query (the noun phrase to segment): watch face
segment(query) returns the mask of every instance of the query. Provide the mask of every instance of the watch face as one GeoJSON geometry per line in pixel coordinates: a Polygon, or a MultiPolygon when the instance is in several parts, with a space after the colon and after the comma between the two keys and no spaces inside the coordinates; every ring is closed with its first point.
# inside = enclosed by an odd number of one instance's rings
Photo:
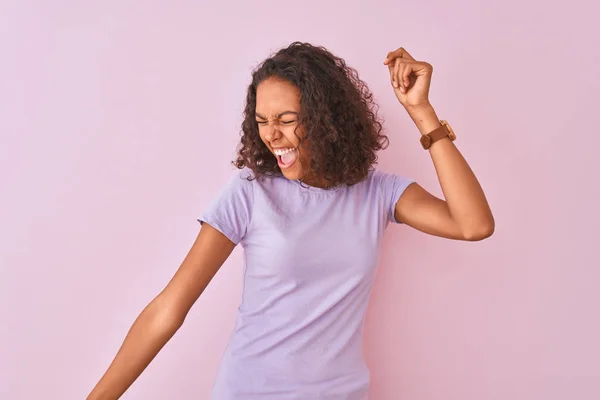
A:
{"type": "Polygon", "coordinates": [[[453,130],[446,120],[443,120],[439,122],[446,128],[449,133],[448,136],[450,140],[454,141],[456,138],[456,136],[453,130]]]}

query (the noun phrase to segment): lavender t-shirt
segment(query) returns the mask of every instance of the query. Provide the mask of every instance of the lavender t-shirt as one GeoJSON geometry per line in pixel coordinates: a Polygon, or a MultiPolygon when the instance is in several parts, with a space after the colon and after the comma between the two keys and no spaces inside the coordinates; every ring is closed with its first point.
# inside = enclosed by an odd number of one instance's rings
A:
{"type": "Polygon", "coordinates": [[[353,186],[342,186],[329,190],[312,187],[281,177],[247,180],[252,173],[248,168],[237,172],[199,218],[200,223],[208,223],[244,249],[244,277],[242,301],[237,313],[236,326],[223,356],[212,394],[212,400],[265,400],[269,399],[362,400],[367,398],[369,374],[361,352],[364,317],[379,257],[382,235],[389,222],[394,222],[394,205],[412,180],[372,169],[365,180],[353,186]]]}

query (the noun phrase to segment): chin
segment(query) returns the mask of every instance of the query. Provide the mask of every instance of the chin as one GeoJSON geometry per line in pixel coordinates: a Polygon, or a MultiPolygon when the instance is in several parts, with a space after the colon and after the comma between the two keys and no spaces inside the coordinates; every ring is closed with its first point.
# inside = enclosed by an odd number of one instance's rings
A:
{"type": "Polygon", "coordinates": [[[292,168],[288,169],[281,169],[283,176],[289,180],[298,180],[302,178],[303,174],[301,169],[299,168],[292,168]]]}
{"type": "Polygon", "coordinates": [[[296,159],[292,165],[288,168],[281,168],[281,166],[280,165],[280,169],[285,178],[289,180],[299,180],[303,178],[304,176],[304,170],[302,164],[299,159],[296,159]]]}

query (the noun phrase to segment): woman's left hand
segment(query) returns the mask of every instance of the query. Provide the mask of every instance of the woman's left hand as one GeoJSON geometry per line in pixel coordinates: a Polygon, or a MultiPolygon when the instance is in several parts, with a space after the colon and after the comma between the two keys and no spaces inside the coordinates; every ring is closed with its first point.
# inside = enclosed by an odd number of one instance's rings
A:
{"type": "Polygon", "coordinates": [[[404,49],[401,47],[398,49],[389,53],[383,63],[388,66],[390,74],[390,79],[396,95],[399,101],[406,109],[410,109],[422,107],[429,107],[430,103],[428,97],[433,68],[429,63],[421,61],[417,61],[404,49]]]}

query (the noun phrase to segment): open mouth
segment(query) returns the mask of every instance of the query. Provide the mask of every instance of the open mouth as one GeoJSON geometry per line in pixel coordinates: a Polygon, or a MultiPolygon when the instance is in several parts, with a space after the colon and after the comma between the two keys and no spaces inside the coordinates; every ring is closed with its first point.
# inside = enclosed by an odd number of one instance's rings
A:
{"type": "Polygon", "coordinates": [[[298,157],[298,152],[296,148],[288,148],[284,149],[275,149],[274,152],[276,156],[278,161],[278,165],[283,169],[291,167],[291,166],[298,157]]]}

